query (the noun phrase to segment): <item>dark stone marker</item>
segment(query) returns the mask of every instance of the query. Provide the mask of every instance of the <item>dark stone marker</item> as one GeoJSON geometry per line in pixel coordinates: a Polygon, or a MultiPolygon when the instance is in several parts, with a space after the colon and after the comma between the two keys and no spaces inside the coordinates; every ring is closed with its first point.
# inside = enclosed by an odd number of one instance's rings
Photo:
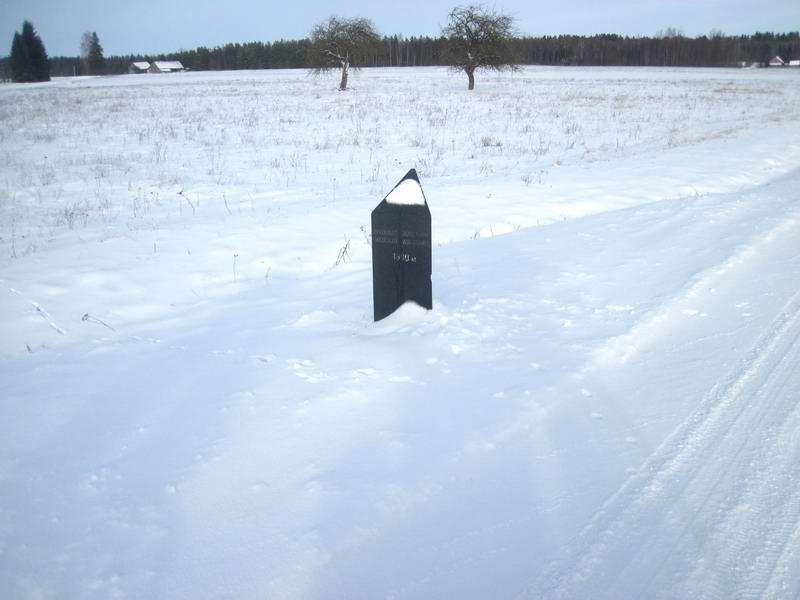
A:
{"type": "Polygon", "coordinates": [[[432,282],[431,215],[415,169],[411,169],[372,212],[372,247],[374,320],[378,321],[388,316],[408,300],[428,309],[432,309],[432,282]]]}

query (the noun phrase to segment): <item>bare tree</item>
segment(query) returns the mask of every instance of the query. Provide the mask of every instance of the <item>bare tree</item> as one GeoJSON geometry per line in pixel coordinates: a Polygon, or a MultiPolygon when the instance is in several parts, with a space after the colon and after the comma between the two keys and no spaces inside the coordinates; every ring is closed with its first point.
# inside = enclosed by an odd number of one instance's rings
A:
{"type": "Polygon", "coordinates": [[[370,20],[365,18],[343,18],[332,16],[329,19],[315,26],[311,33],[311,45],[308,55],[309,63],[312,67],[312,72],[318,74],[334,69],[341,69],[341,78],[339,90],[343,91],[347,89],[348,76],[351,68],[357,70],[374,50],[379,42],[379,36],[370,20]]]}
{"type": "Polygon", "coordinates": [[[481,5],[456,6],[448,15],[448,22],[442,29],[442,34],[447,40],[445,56],[448,63],[454,70],[466,72],[468,79],[468,89],[473,91],[475,82],[474,75],[476,69],[505,70],[516,70],[517,65],[511,45],[511,40],[515,37],[514,20],[512,16],[490,10],[481,5]]]}
{"type": "Polygon", "coordinates": [[[686,37],[685,36],[682,28],[670,26],[665,29],[657,31],[654,37],[664,39],[674,39],[686,37]]]}
{"type": "Polygon", "coordinates": [[[87,60],[92,47],[92,33],[88,31],[82,34],[80,44],[80,54],[82,59],[87,60]]]}

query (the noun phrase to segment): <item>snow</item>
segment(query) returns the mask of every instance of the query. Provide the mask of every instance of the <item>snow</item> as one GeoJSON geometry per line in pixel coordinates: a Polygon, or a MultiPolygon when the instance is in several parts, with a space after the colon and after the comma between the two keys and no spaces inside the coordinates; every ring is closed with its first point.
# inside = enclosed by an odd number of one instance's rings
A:
{"type": "Polygon", "coordinates": [[[45,84],[0,86],[0,586],[4,598],[796,598],[800,592],[800,248],[800,133],[799,80],[788,70],[528,68],[519,73],[478,77],[475,92],[467,92],[465,79],[442,69],[365,69],[355,76],[348,95],[337,94],[335,77],[315,79],[301,71],[186,73],[174,78],[69,78],[45,84]],[[372,323],[369,212],[411,166],[418,170],[433,220],[433,311],[408,304],[378,323],[372,323]]]}
{"type": "Polygon", "coordinates": [[[402,205],[425,205],[425,199],[420,184],[416,181],[412,179],[407,179],[400,182],[386,197],[386,202],[391,204],[402,205]]]}

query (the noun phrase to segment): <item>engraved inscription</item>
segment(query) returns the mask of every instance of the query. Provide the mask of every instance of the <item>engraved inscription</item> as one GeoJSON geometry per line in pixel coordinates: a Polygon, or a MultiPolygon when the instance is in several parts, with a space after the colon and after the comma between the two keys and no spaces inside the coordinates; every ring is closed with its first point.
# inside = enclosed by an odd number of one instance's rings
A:
{"type": "Polygon", "coordinates": [[[425,232],[411,231],[399,231],[395,229],[376,229],[374,233],[373,242],[379,244],[385,244],[407,246],[418,246],[422,247],[430,245],[430,238],[425,232]]]}

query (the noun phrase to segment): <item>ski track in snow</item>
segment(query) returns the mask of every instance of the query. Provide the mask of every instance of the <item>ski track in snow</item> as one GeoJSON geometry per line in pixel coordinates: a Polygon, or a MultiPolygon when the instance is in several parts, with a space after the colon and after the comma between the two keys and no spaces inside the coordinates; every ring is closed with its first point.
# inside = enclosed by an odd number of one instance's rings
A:
{"type": "MultiPolygon", "coordinates": [[[[711,389],[692,414],[601,509],[573,543],[565,559],[547,568],[527,597],[568,598],[796,598],[800,592],[800,486],[800,357],[800,291],[791,297],[743,360],[711,389]]],[[[798,238],[798,218],[789,218],[762,238],[765,243],[780,235],[798,238]]],[[[729,271],[734,261],[727,261],[710,276],[729,271]]],[[[693,286],[689,294],[694,295],[705,280],[693,286]]],[[[753,257],[755,251],[748,247],[742,254],[753,257]]]]}

